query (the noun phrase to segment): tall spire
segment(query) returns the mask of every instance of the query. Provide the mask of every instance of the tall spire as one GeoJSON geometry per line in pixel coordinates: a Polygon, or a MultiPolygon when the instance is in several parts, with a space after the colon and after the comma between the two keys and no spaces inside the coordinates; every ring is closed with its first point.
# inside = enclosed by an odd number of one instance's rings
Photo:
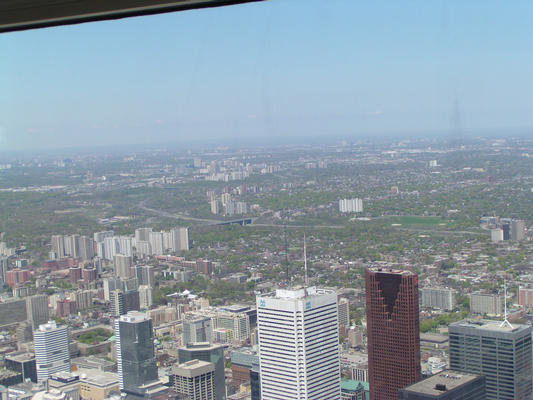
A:
{"type": "Polygon", "coordinates": [[[509,321],[508,322],[507,313],[507,301],[506,303],[507,297],[507,288],[505,280],[504,283],[504,320],[500,325],[500,327],[504,327],[506,324],[509,328],[513,329],[513,327],[509,321]]]}

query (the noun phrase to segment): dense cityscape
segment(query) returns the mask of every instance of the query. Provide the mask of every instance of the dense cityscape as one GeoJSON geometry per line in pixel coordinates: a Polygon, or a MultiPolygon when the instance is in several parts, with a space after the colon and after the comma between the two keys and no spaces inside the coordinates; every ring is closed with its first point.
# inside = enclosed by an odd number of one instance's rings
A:
{"type": "Polygon", "coordinates": [[[341,141],[334,143],[178,149],[157,147],[109,153],[102,149],[1,156],[0,165],[0,338],[2,350],[0,380],[3,399],[130,399],[259,400],[314,399],[318,400],[461,399],[532,399],[533,247],[533,141],[526,139],[474,139],[461,143],[424,139],[385,141],[341,141]]]}

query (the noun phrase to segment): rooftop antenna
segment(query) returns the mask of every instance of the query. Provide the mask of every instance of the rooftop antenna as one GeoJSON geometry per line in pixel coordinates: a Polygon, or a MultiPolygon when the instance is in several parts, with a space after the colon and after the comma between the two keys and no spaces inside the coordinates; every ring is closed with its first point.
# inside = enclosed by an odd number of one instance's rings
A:
{"type": "Polygon", "coordinates": [[[507,313],[507,303],[506,305],[507,291],[506,283],[504,280],[504,321],[500,324],[500,328],[504,327],[506,324],[509,328],[513,329],[513,327],[509,321],[508,322],[507,313]]]}
{"type": "Polygon", "coordinates": [[[287,228],[285,224],[284,227],[284,238],[285,252],[285,256],[286,274],[286,279],[288,283],[289,281],[289,265],[288,254],[287,235],[287,228]]]}
{"type": "Polygon", "coordinates": [[[305,276],[304,281],[306,289],[308,286],[308,271],[307,266],[306,247],[306,237],[304,232],[304,243],[303,247],[304,259],[304,272],[305,276]]]}

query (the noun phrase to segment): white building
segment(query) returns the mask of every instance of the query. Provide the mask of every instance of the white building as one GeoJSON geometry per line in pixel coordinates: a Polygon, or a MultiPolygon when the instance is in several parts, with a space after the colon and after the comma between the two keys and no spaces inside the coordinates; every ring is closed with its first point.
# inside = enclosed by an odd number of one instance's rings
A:
{"type": "Polygon", "coordinates": [[[495,243],[499,242],[504,240],[504,234],[503,229],[499,228],[495,228],[497,229],[491,229],[491,241],[495,243]]]}
{"type": "Polygon", "coordinates": [[[450,311],[454,309],[456,305],[456,296],[457,292],[452,289],[433,287],[421,288],[421,303],[422,307],[434,308],[443,310],[450,311]]]}
{"type": "Polygon", "coordinates": [[[149,235],[149,240],[153,256],[154,255],[165,255],[164,236],[163,232],[150,232],[149,235]]]}
{"type": "Polygon", "coordinates": [[[57,326],[56,321],[49,321],[48,323],[40,325],[38,330],[34,331],[34,340],[36,365],[38,381],[43,381],[49,378],[51,374],[62,371],[70,372],[71,368],[70,359],[68,326],[57,326]]]}
{"type": "Polygon", "coordinates": [[[259,341],[261,394],[263,400],[337,400],[341,399],[340,378],[339,339],[337,297],[335,291],[312,287],[306,288],[276,291],[268,294],[257,296],[258,337],[259,341]]]}
{"type": "Polygon", "coordinates": [[[139,295],[139,301],[140,309],[145,310],[150,309],[153,304],[153,294],[152,289],[150,286],[146,285],[140,285],[138,289],[139,295]]]}
{"type": "Polygon", "coordinates": [[[220,209],[218,200],[216,199],[212,199],[210,203],[211,211],[212,214],[218,214],[220,213],[220,209]]]}
{"type": "Polygon", "coordinates": [[[339,211],[343,213],[356,213],[363,212],[363,200],[359,198],[355,198],[353,199],[343,199],[339,200],[339,211]]]}

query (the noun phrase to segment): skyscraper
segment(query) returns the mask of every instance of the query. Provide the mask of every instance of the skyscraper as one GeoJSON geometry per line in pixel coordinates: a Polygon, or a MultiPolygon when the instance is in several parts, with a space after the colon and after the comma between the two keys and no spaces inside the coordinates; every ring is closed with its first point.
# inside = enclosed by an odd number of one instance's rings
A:
{"type": "Polygon", "coordinates": [[[215,366],[213,386],[214,388],[215,400],[222,400],[226,398],[225,394],[224,351],[224,345],[212,345],[208,343],[188,343],[186,346],[178,349],[178,359],[179,363],[183,363],[194,360],[199,360],[212,363],[215,366]]]}
{"type": "Polygon", "coordinates": [[[450,355],[450,367],[454,370],[483,375],[486,377],[486,400],[525,400],[531,398],[532,390],[532,347],[531,326],[516,324],[503,324],[498,321],[488,320],[474,321],[465,320],[458,322],[449,325],[450,355]]]}
{"type": "Polygon", "coordinates": [[[144,396],[145,386],[158,380],[158,376],[153,341],[152,321],[144,313],[133,311],[115,320],[115,329],[117,360],[120,388],[122,392],[136,396],[144,396]]]}
{"type": "Polygon", "coordinates": [[[303,400],[337,400],[341,398],[337,295],[335,291],[311,287],[287,290],[280,290],[257,297],[258,336],[259,340],[261,396],[263,400],[284,400],[288,399],[303,400]]]}
{"type": "Polygon", "coordinates": [[[43,381],[49,378],[51,374],[63,371],[70,372],[71,367],[70,362],[68,326],[57,326],[56,322],[51,321],[47,323],[40,325],[38,330],[34,331],[34,340],[36,364],[38,381],[43,381]]]}
{"type": "Polygon", "coordinates": [[[187,399],[194,400],[215,400],[214,393],[214,364],[196,359],[178,365],[173,367],[171,378],[173,388],[175,392],[183,396],[187,399]]]}
{"type": "Polygon", "coordinates": [[[420,380],[419,306],[418,295],[418,276],[411,271],[373,268],[365,270],[366,288],[366,301],[369,367],[370,400],[398,400],[398,390],[420,380]]]}

